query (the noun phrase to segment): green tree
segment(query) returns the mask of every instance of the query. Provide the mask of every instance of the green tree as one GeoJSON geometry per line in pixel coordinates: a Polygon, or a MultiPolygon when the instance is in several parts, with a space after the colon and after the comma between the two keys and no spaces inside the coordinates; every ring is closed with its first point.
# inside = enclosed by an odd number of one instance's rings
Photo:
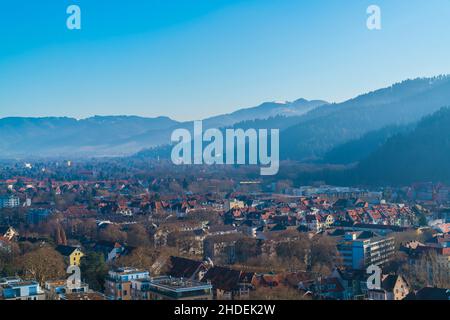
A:
{"type": "Polygon", "coordinates": [[[92,290],[100,291],[104,290],[104,284],[108,271],[108,267],[106,264],[104,257],[101,253],[89,252],[82,258],[80,266],[82,278],[89,286],[92,290]]]}

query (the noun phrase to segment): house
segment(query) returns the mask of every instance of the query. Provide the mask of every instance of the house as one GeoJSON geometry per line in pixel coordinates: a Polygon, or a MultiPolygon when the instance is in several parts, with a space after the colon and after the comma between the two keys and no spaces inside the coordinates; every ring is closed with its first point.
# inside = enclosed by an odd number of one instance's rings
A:
{"type": "Polygon", "coordinates": [[[80,266],[81,260],[81,259],[84,255],[84,253],[82,252],[80,247],[73,246],[59,245],[56,247],[56,251],[58,251],[65,259],[67,264],[70,265],[80,266]]]}
{"type": "Polygon", "coordinates": [[[225,210],[227,211],[235,209],[241,209],[245,208],[245,204],[244,201],[240,201],[236,199],[232,199],[234,200],[230,200],[225,203],[225,210]]]}
{"type": "Polygon", "coordinates": [[[332,214],[327,214],[329,215],[326,215],[325,223],[325,227],[327,228],[331,228],[332,224],[333,225],[335,221],[335,219],[332,214]]]}
{"type": "Polygon", "coordinates": [[[281,284],[280,283],[280,275],[275,274],[271,273],[261,273],[263,274],[259,274],[255,275],[254,279],[252,279],[252,283],[255,288],[267,287],[271,288],[276,287],[281,284]]]}
{"type": "Polygon", "coordinates": [[[255,273],[253,272],[247,272],[241,271],[239,282],[239,295],[241,299],[248,298],[249,298],[250,294],[250,291],[255,289],[253,282],[255,278],[255,273]]]}
{"type": "Polygon", "coordinates": [[[376,289],[368,290],[368,300],[402,300],[408,295],[410,291],[410,287],[406,280],[403,276],[399,275],[395,275],[391,274],[392,275],[382,275],[381,288],[376,289]]]}
{"type": "Polygon", "coordinates": [[[213,291],[213,295],[214,299],[219,300],[234,300],[241,299],[247,297],[249,288],[248,287],[251,283],[249,283],[248,275],[243,274],[239,271],[228,268],[218,266],[214,266],[208,270],[202,279],[202,282],[204,282],[212,284],[213,291]]]}
{"type": "Polygon", "coordinates": [[[450,248],[446,246],[444,241],[439,242],[439,239],[433,239],[436,243],[423,243],[416,241],[409,242],[401,245],[400,250],[404,252],[408,255],[408,264],[413,267],[425,268],[429,282],[435,275],[448,275],[450,267],[450,248]],[[433,264],[428,258],[431,254],[435,259],[433,264]]]}
{"type": "Polygon", "coordinates": [[[203,259],[210,259],[217,263],[222,263],[231,264],[235,263],[236,259],[236,242],[244,236],[238,233],[233,233],[224,235],[214,236],[207,237],[203,242],[203,259]]]}
{"type": "Polygon", "coordinates": [[[446,234],[450,234],[450,223],[441,223],[443,224],[438,224],[436,227],[437,230],[442,233],[446,234]]]}
{"type": "Polygon", "coordinates": [[[198,255],[202,255],[203,251],[203,241],[205,237],[205,233],[203,229],[195,229],[197,230],[185,231],[175,231],[168,234],[167,239],[167,245],[178,248],[180,254],[192,255],[196,256],[198,255]]]}
{"type": "Polygon", "coordinates": [[[208,227],[207,232],[208,235],[211,236],[225,235],[229,234],[233,234],[237,233],[238,230],[233,226],[231,225],[214,225],[216,226],[208,227]]]}
{"type": "Polygon", "coordinates": [[[342,300],[364,300],[367,295],[367,283],[368,275],[365,270],[357,270],[347,269],[335,268],[330,276],[330,277],[337,278],[344,289],[342,300]]]}
{"type": "Polygon", "coordinates": [[[93,250],[96,252],[102,253],[104,256],[106,262],[111,262],[118,258],[126,253],[126,247],[121,244],[118,242],[99,241],[94,245],[93,250]]]}
{"type": "Polygon", "coordinates": [[[345,289],[340,282],[338,278],[330,276],[331,277],[321,278],[302,282],[301,281],[299,285],[299,289],[305,292],[311,292],[315,296],[321,299],[330,300],[335,300],[344,298],[345,289]]]}
{"type": "Polygon", "coordinates": [[[320,215],[316,214],[309,214],[305,216],[305,223],[308,229],[315,232],[319,232],[323,229],[324,225],[324,219],[322,219],[320,215]]]}
{"type": "Polygon", "coordinates": [[[10,227],[6,228],[1,228],[0,226],[0,237],[2,237],[8,240],[8,241],[12,241],[15,238],[19,236],[19,234],[14,228],[10,227]]]}
{"type": "Polygon", "coordinates": [[[185,258],[171,256],[169,262],[169,269],[166,275],[176,278],[181,278],[195,280],[201,280],[209,268],[209,264],[205,262],[201,261],[193,260],[185,258]]]}
{"type": "Polygon", "coordinates": [[[6,278],[0,279],[0,298],[4,300],[45,300],[45,295],[38,282],[34,281],[25,281],[20,278],[16,277],[6,278]]]}
{"type": "Polygon", "coordinates": [[[171,232],[168,230],[166,230],[161,228],[157,230],[156,231],[153,236],[154,243],[155,247],[160,247],[167,246],[167,241],[169,236],[171,232]]]}

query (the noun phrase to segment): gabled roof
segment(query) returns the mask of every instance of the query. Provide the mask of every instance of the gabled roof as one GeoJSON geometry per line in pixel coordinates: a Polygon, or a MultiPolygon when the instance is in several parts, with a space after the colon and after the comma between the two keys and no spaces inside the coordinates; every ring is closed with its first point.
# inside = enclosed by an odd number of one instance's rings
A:
{"type": "Polygon", "coordinates": [[[195,275],[201,268],[204,265],[202,261],[198,261],[180,257],[170,256],[170,270],[166,273],[170,276],[180,278],[185,278],[189,279],[195,276],[195,275]]]}
{"type": "Polygon", "coordinates": [[[383,278],[381,287],[386,291],[389,292],[393,292],[395,285],[399,277],[402,277],[398,275],[389,274],[391,275],[385,275],[383,278]]]}
{"type": "Polygon", "coordinates": [[[223,267],[215,266],[208,270],[202,280],[203,282],[210,281],[213,286],[213,288],[222,290],[227,291],[234,291],[239,289],[239,282],[241,278],[241,274],[240,271],[235,270],[223,267]]]}
{"type": "Polygon", "coordinates": [[[5,234],[9,231],[17,232],[14,228],[10,227],[0,227],[0,235],[4,235],[5,234]]]}
{"type": "Polygon", "coordinates": [[[62,255],[66,257],[73,253],[76,250],[81,248],[73,246],[58,245],[56,248],[56,252],[57,251],[62,255]]]}
{"type": "Polygon", "coordinates": [[[240,283],[251,283],[255,274],[254,272],[244,272],[244,271],[240,273],[240,283]]]}

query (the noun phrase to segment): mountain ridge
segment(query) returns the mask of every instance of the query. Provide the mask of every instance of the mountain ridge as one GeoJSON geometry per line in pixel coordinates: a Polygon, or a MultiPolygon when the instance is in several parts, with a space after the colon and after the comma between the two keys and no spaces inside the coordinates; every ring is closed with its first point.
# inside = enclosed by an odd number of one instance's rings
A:
{"type": "MultiPolygon", "coordinates": [[[[362,137],[369,132],[379,130],[387,126],[399,126],[411,124],[449,104],[450,106],[450,76],[439,76],[431,78],[419,78],[402,81],[391,86],[366,93],[341,103],[328,103],[322,100],[313,100],[299,99],[292,102],[266,102],[253,107],[239,109],[233,112],[203,119],[203,128],[221,128],[241,126],[245,128],[280,128],[280,155],[282,160],[292,160],[304,162],[316,161],[324,157],[331,150],[339,146],[362,137]]],[[[96,116],[80,119],[65,117],[8,117],[0,119],[0,133],[3,138],[0,142],[0,151],[3,157],[43,157],[66,156],[93,157],[110,156],[130,156],[140,151],[170,144],[171,132],[178,128],[192,129],[194,121],[180,122],[164,116],[152,118],[120,115],[118,116],[96,116]]]]}
{"type": "Polygon", "coordinates": [[[389,125],[401,125],[415,122],[447,105],[450,105],[450,76],[440,76],[432,78],[419,78],[395,84],[387,88],[381,89],[362,95],[339,104],[325,105],[306,114],[297,125],[288,128],[281,132],[281,138],[280,147],[282,158],[291,160],[306,161],[316,160],[336,146],[358,138],[371,131],[380,129],[389,125]]]}
{"type": "MultiPolygon", "coordinates": [[[[170,135],[174,129],[184,127],[192,127],[192,121],[186,122],[180,122],[164,116],[150,118],[132,115],[122,115],[102,116],[96,115],[91,117],[80,119],[69,117],[5,117],[0,119],[0,133],[4,138],[0,143],[0,151],[4,157],[42,157],[79,156],[83,157],[96,156],[126,156],[147,148],[170,143],[170,135]]],[[[296,116],[311,110],[327,102],[318,100],[309,101],[305,99],[301,99],[283,104],[272,102],[266,102],[255,107],[240,109],[228,114],[203,119],[204,127],[206,128],[221,124],[231,125],[241,121],[262,120],[274,115],[296,116]]]]}

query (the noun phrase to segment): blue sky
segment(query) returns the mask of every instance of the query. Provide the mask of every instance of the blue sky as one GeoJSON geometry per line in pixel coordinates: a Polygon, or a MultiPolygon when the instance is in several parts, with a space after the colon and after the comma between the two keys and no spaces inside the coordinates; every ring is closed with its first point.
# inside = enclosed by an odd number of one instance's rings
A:
{"type": "Polygon", "coordinates": [[[450,73],[450,2],[446,0],[371,0],[317,0],[311,1],[289,0],[82,0],[36,1],[11,0],[0,3],[0,117],[15,116],[67,116],[82,118],[93,115],[129,115],[153,116],[166,115],[178,120],[198,119],[273,100],[320,99],[336,102],[409,78],[450,73]],[[66,8],[72,4],[80,5],[82,12],[82,30],[72,32],[66,28],[66,8]],[[380,5],[382,12],[382,31],[369,31],[366,27],[366,8],[372,4],[380,5]]]}

